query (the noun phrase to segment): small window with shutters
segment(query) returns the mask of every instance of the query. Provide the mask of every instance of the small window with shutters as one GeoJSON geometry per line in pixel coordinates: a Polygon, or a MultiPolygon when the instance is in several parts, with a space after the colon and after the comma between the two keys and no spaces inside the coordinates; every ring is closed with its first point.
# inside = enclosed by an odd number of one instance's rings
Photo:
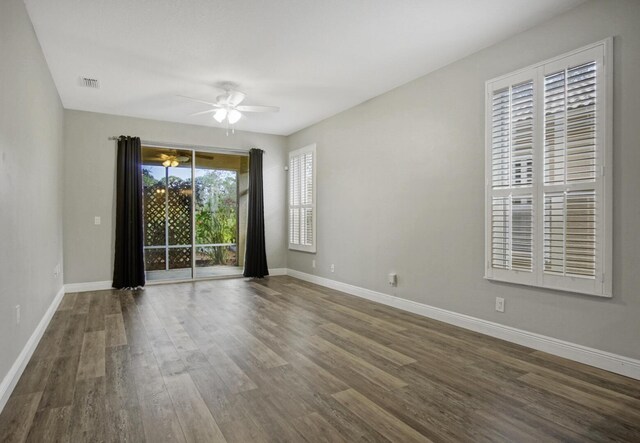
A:
{"type": "Polygon", "coordinates": [[[611,150],[611,108],[612,92],[611,53],[612,39],[608,39],[545,62],[487,82],[486,133],[486,261],[485,276],[489,279],[602,296],[611,296],[612,197],[611,150]]]}
{"type": "Polygon", "coordinates": [[[290,152],[288,172],[289,176],[289,249],[315,253],[316,247],[316,145],[312,144],[303,148],[290,152]]]}

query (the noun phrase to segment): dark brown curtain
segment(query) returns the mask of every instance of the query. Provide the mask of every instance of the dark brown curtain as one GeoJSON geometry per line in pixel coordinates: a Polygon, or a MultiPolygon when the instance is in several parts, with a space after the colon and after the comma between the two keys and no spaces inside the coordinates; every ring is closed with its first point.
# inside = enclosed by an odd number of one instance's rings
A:
{"type": "Polygon", "coordinates": [[[144,249],[142,198],[143,187],[142,182],[141,153],[141,145],[140,138],[136,137],[120,136],[118,141],[116,189],[116,230],[113,287],[120,289],[141,287],[145,285],[144,261],[144,249]]]}
{"type": "Polygon", "coordinates": [[[265,241],[264,218],[263,185],[263,151],[259,149],[251,149],[249,163],[249,186],[248,219],[244,276],[262,278],[269,275],[266,256],[265,241]]]}

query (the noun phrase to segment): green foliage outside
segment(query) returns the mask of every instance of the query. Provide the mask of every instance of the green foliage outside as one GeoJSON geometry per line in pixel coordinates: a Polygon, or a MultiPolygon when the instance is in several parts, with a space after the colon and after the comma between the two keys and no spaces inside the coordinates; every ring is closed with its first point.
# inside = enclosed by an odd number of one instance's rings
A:
{"type": "MultiPolygon", "coordinates": [[[[237,243],[237,175],[235,171],[210,170],[205,173],[196,177],[196,244],[237,243]]],[[[198,247],[198,254],[208,259],[205,265],[236,264],[236,247],[198,247]]]]}

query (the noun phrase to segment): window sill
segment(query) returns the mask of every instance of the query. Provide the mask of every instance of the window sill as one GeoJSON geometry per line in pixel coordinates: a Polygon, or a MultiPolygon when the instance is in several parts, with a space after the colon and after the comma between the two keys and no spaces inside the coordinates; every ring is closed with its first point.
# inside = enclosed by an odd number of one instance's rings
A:
{"type": "Polygon", "coordinates": [[[553,281],[543,284],[531,283],[519,281],[515,281],[511,279],[485,275],[484,278],[489,281],[500,283],[505,283],[539,289],[565,292],[574,294],[592,296],[602,298],[613,298],[612,292],[606,288],[606,285],[594,279],[583,278],[579,277],[574,277],[546,276],[553,281]],[[565,280],[565,285],[560,281],[565,280]]]}

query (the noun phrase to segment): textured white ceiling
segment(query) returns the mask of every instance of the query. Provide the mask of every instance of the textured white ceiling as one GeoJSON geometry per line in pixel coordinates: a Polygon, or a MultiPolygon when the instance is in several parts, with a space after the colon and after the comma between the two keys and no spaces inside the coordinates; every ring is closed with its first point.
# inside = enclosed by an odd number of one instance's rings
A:
{"type": "Polygon", "coordinates": [[[244,104],[274,105],[282,107],[278,114],[249,114],[236,125],[238,129],[286,135],[337,113],[519,32],[579,4],[580,0],[221,0],[24,0],[65,108],[203,125],[219,126],[209,115],[189,117],[207,106],[177,98],[178,94],[213,100],[221,91],[213,87],[217,82],[234,81],[248,96],[244,104]],[[82,88],[77,84],[80,76],[96,77],[102,82],[99,90],[82,88]]]}

